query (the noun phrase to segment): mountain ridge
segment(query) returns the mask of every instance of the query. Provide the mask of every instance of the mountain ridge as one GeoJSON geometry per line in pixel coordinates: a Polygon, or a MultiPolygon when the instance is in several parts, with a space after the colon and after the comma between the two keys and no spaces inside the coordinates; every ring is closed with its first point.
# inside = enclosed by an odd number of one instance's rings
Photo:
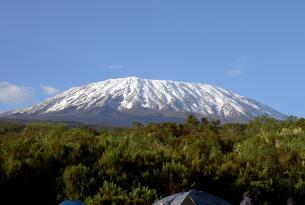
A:
{"type": "Polygon", "coordinates": [[[226,89],[208,84],[183,82],[168,80],[152,80],[135,77],[110,79],[77,87],[73,87],[57,95],[29,108],[7,112],[0,114],[3,117],[34,119],[74,120],[82,122],[107,123],[131,124],[134,121],[142,121],[145,123],[163,121],[175,121],[180,122],[184,120],[187,115],[192,114],[198,118],[205,117],[212,119],[218,118],[223,122],[246,122],[256,117],[266,115],[278,119],[285,119],[286,116],[271,108],[263,104],[249,98],[244,97],[226,89]]]}

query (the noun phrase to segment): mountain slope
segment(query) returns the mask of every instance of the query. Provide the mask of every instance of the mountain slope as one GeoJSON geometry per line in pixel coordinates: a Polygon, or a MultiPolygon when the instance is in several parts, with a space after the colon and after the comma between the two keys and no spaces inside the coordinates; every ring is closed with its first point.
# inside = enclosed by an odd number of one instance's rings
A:
{"type": "Polygon", "coordinates": [[[1,117],[32,119],[55,120],[70,120],[94,123],[104,123],[129,124],[133,121],[151,122],[158,121],[182,121],[188,114],[192,114],[198,117],[207,117],[211,119],[218,118],[224,122],[246,122],[257,116],[266,115],[278,119],[285,119],[284,115],[258,102],[236,94],[232,92],[222,88],[205,84],[200,84],[162,80],[151,80],[134,77],[114,79],[88,84],[84,86],[72,88],[60,94],[30,108],[0,114],[1,117]]]}

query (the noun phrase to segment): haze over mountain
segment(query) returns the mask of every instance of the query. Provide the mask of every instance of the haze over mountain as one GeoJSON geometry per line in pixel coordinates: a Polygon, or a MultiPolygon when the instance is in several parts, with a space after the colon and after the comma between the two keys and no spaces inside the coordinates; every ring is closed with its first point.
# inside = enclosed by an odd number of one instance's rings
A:
{"type": "Polygon", "coordinates": [[[74,87],[27,109],[23,109],[2,113],[0,117],[24,119],[54,120],[59,121],[76,121],[88,123],[102,123],[116,125],[129,125],[135,121],[146,123],[151,122],[169,121],[180,122],[184,121],[187,115],[192,114],[199,118],[219,119],[223,122],[247,122],[255,117],[266,115],[278,119],[285,119],[286,116],[271,108],[254,100],[244,97],[225,89],[207,84],[191,83],[166,80],[155,80],[143,79],[135,77],[129,77],[125,78],[111,79],[86,85],[79,87],[74,87]]]}

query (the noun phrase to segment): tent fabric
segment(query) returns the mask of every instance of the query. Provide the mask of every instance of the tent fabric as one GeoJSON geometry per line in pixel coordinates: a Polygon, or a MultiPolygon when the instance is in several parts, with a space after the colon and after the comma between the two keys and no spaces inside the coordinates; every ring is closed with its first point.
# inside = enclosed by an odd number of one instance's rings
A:
{"type": "Polygon", "coordinates": [[[187,192],[183,192],[171,195],[160,200],[152,204],[155,205],[231,205],[230,203],[220,198],[204,192],[195,190],[191,190],[187,192]]]}
{"type": "Polygon", "coordinates": [[[58,205],[86,205],[82,202],[77,200],[67,200],[62,202],[58,205]]]}

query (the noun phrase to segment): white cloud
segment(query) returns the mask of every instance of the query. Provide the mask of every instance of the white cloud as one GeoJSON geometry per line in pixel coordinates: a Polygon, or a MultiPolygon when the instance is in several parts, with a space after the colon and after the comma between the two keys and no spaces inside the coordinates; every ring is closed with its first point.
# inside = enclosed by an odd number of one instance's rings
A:
{"type": "Polygon", "coordinates": [[[53,87],[49,86],[42,86],[42,88],[44,92],[44,94],[49,95],[54,95],[60,92],[59,90],[53,87]]]}
{"type": "Polygon", "coordinates": [[[243,74],[244,72],[244,70],[238,68],[234,68],[234,69],[227,70],[227,74],[232,77],[237,77],[243,74]]]}
{"type": "Polygon", "coordinates": [[[226,71],[227,75],[231,77],[238,77],[244,74],[245,74],[245,73],[248,69],[248,63],[249,59],[246,57],[239,57],[241,58],[237,58],[234,63],[232,67],[226,71]]]}
{"type": "Polygon", "coordinates": [[[102,69],[107,70],[119,70],[124,69],[124,66],[122,65],[104,65],[103,64],[102,69]]]}
{"type": "Polygon", "coordinates": [[[7,104],[19,104],[31,101],[33,98],[33,93],[31,89],[27,87],[21,87],[10,83],[5,81],[0,81],[0,103],[7,104]]]}

